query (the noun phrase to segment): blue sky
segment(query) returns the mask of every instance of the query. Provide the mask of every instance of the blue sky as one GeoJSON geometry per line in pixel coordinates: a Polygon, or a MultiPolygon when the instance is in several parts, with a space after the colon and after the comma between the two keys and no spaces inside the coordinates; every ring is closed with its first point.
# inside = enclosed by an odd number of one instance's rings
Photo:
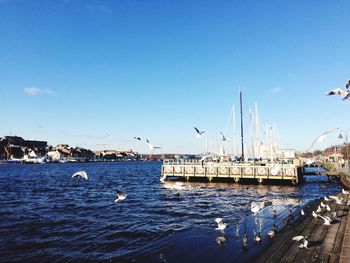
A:
{"type": "MultiPolygon", "coordinates": [[[[350,129],[348,116],[350,104],[337,97],[328,97],[323,94],[331,88],[343,88],[346,80],[350,79],[350,26],[350,1],[143,1],[139,0],[101,1],[88,0],[84,1],[66,0],[49,1],[31,0],[0,0],[0,93],[2,113],[0,136],[11,134],[26,138],[47,140],[50,144],[67,143],[95,149],[104,147],[123,149],[130,148],[145,153],[149,152],[146,143],[133,140],[134,135],[147,138],[155,145],[163,146],[161,152],[201,152],[204,148],[204,140],[195,138],[193,125],[207,131],[212,146],[220,137],[220,132],[225,131],[232,104],[238,105],[238,93],[240,87],[244,93],[244,116],[248,116],[248,108],[257,102],[263,123],[276,122],[283,147],[305,150],[318,135],[325,131],[338,127],[350,129]]],[[[321,148],[339,142],[335,133],[317,147],[321,148]]]]}

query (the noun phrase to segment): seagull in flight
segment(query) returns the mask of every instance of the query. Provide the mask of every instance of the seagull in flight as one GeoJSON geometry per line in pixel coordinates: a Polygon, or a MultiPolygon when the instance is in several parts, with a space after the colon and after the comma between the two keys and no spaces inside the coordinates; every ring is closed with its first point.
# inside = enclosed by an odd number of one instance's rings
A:
{"type": "Polygon", "coordinates": [[[196,135],[197,138],[201,138],[201,136],[204,132],[205,134],[205,131],[201,131],[195,127],[194,128],[197,134],[196,135]]]}
{"type": "Polygon", "coordinates": [[[223,223],[223,219],[221,218],[216,218],[215,221],[216,222],[218,227],[217,226],[216,230],[221,230],[219,231],[224,232],[225,227],[226,229],[227,224],[223,223]]]}
{"type": "Polygon", "coordinates": [[[134,137],[134,139],[141,141],[141,138],[139,137],[134,137]]]}
{"type": "Polygon", "coordinates": [[[78,171],[80,172],[76,172],[76,173],[72,175],[72,179],[74,177],[80,177],[86,179],[84,180],[88,180],[88,176],[86,172],[84,171],[78,171]]]}
{"type": "Polygon", "coordinates": [[[336,128],[336,129],[329,130],[324,132],[313,141],[311,145],[306,151],[308,151],[317,143],[323,142],[326,139],[327,135],[339,129],[340,128],[336,128]]]}
{"type": "Polygon", "coordinates": [[[344,100],[348,100],[346,99],[350,98],[350,92],[347,87],[347,90],[343,90],[339,88],[337,88],[335,89],[331,90],[325,94],[328,95],[340,95],[343,99],[344,100]]]}
{"type": "Polygon", "coordinates": [[[117,198],[115,199],[115,203],[119,202],[117,201],[121,201],[125,199],[126,199],[127,195],[123,192],[119,190],[117,190],[117,194],[116,196],[117,198]]]}
{"type": "Polygon", "coordinates": [[[300,245],[297,247],[302,248],[306,248],[307,250],[308,243],[309,241],[307,236],[303,237],[305,236],[296,236],[291,239],[297,241],[298,241],[300,245]]]}
{"type": "Polygon", "coordinates": [[[348,80],[345,85],[346,89],[349,90],[350,84],[350,80],[348,80]]]}
{"type": "Polygon", "coordinates": [[[146,139],[146,141],[148,144],[150,150],[158,149],[162,149],[160,148],[162,147],[154,146],[150,143],[148,139],[146,139]]]}

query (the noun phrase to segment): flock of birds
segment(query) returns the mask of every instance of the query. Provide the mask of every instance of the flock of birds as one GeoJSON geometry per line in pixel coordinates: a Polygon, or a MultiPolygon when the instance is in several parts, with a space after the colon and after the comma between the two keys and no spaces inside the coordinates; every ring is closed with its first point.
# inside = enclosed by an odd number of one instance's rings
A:
{"type": "MultiPolygon", "coordinates": [[[[116,197],[115,202],[116,203],[125,199],[126,199],[127,195],[123,192],[117,189],[116,193],[116,197]]],[[[78,178],[80,177],[86,180],[88,180],[88,176],[86,172],[84,171],[79,171],[75,173],[72,175],[72,179],[73,178],[77,177],[78,178]]]]}
{"type": "MultiPolygon", "coordinates": [[[[344,204],[350,207],[350,200],[345,203],[344,197],[340,197],[332,195],[328,196],[325,196],[318,206],[316,210],[311,212],[314,218],[319,218],[323,220],[325,226],[329,226],[333,223],[337,222],[337,217],[339,216],[336,211],[332,211],[332,210],[329,204],[330,202],[334,202],[339,205],[344,204]]],[[[222,235],[215,240],[222,246],[226,240],[224,236],[227,225],[222,218],[215,218],[216,226],[215,230],[221,231],[222,235]]],[[[299,245],[297,246],[300,248],[309,248],[310,241],[308,236],[299,235],[292,238],[292,240],[297,241],[299,245]]],[[[272,239],[276,236],[278,227],[275,223],[273,223],[270,230],[266,234],[266,236],[272,239]]],[[[254,230],[254,242],[258,244],[262,241],[261,233],[254,230]]],[[[242,247],[247,249],[248,245],[248,235],[244,234],[242,237],[242,247]]],[[[261,206],[257,205],[251,205],[251,213],[257,214],[262,208],[261,206]]],[[[293,218],[291,209],[289,209],[289,216],[287,220],[287,224],[293,218]]],[[[342,189],[342,195],[344,196],[350,194],[350,192],[342,189]]],[[[300,215],[305,217],[305,211],[302,209],[300,209],[300,215]]],[[[274,219],[277,215],[277,211],[273,208],[274,219]]]]}
{"type": "MultiPolygon", "coordinates": [[[[315,211],[312,211],[312,216],[315,218],[320,218],[324,220],[324,225],[327,226],[331,226],[332,223],[336,221],[337,213],[337,211],[331,211],[331,209],[329,205],[324,203],[322,200],[315,211]]],[[[297,241],[299,245],[298,246],[299,248],[303,248],[308,249],[309,247],[308,246],[310,241],[308,236],[304,236],[300,235],[292,238],[292,240],[297,241]]],[[[346,203],[343,202],[345,201],[343,197],[341,197],[330,195],[329,197],[325,197],[322,199],[326,202],[336,202],[336,204],[341,205],[346,203]]],[[[343,189],[342,190],[342,194],[345,195],[349,195],[350,193],[350,192],[343,189]]],[[[350,206],[350,200],[345,205],[350,206]]]]}
{"type": "Polygon", "coordinates": [[[350,89],[349,91],[350,85],[350,80],[348,80],[345,84],[345,90],[343,89],[338,88],[331,90],[325,94],[328,95],[340,95],[344,101],[345,100],[346,100],[350,98],[350,89]]]}

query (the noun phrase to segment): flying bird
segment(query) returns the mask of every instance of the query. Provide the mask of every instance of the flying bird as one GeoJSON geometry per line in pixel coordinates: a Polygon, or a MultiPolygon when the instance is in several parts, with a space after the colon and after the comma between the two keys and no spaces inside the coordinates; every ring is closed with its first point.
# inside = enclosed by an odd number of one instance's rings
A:
{"type": "Polygon", "coordinates": [[[134,139],[141,141],[141,138],[139,137],[134,137],[134,139]]]}
{"type": "Polygon", "coordinates": [[[340,95],[344,101],[350,97],[350,91],[346,90],[343,90],[339,88],[337,88],[335,89],[331,90],[325,94],[328,95],[340,95]]]}
{"type": "Polygon", "coordinates": [[[117,194],[116,196],[117,198],[115,199],[115,203],[119,202],[117,201],[121,201],[125,199],[126,199],[127,195],[123,192],[119,190],[117,190],[117,194]]]}
{"type": "Polygon", "coordinates": [[[309,248],[307,247],[308,245],[308,238],[307,236],[303,237],[305,236],[296,236],[291,239],[299,242],[297,243],[301,244],[297,247],[302,248],[309,248]]]}
{"type": "Polygon", "coordinates": [[[345,85],[346,89],[349,90],[350,84],[350,80],[348,80],[345,85]]]}
{"type": "Polygon", "coordinates": [[[215,221],[217,223],[217,227],[216,230],[220,230],[220,231],[224,232],[225,227],[226,229],[227,224],[223,223],[223,219],[221,218],[216,218],[215,221]]]}
{"type": "Polygon", "coordinates": [[[311,145],[306,151],[308,151],[317,143],[323,142],[326,138],[327,135],[339,129],[340,128],[336,128],[336,129],[329,130],[324,132],[313,141],[311,145]]]}
{"type": "Polygon", "coordinates": [[[149,148],[151,151],[155,149],[161,149],[161,147],[155,146],[154,146],[150,143],[148,139],[146,139],[146,141],[148,144],[149,148]]]}
{"type": "Polygon", "coordinates": [[[196,132],[196,136],[197,138],[201,138],[201,136],[204,132],[205,134],[205,131],[201,131],[195,127],[194,128],[196,132]]]}
{"type": "Polygon", "coordinates": [[[84,180],[88,180],[88,176],[86,172],[84,171],[78,171],[80,172],[76,172],[76,173],[72,175],[72,179],[74,177],[80,177],[86,179],[84,180]]]}

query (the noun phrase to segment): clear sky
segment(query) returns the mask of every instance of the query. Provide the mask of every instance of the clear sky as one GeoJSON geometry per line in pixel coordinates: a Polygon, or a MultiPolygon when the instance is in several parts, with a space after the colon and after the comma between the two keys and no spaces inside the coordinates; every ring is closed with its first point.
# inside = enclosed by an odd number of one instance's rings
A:
{"type": "MultiPolygon", "coordinates": [[[[124,149],[130,148],[146,154],[149,150],[146,143],[133,140],[134,135],[149,139],[154,145],[162,146],[161,152],[177,152],[190,153],[203,152],[205,139],[196,139],[193,126],[207,131],[212,147],[220,137],[220,131],[225,132],[231,107],[239,103],[238,88],[244,91],[244,116],[248,117],[248,109],[257,102],[263,123],[276,122],[283,147],[305,150],[318,135],[325,131],[338,127],[350,129],[350,104],[337,97],[328,97],[323,94],[331,88],[344,88],[345,83],[350,77],[350,1],[222,1],[119,0],[113,1],[79,0],[0,0],[0,97],[1,113],[0,136],[12,134],[29,139],[47,140],[51,144],[66,143],[95,149],[110,148],[124,149]]],[[[320,147],[339,142],[334,133],[320,147]]]]}

